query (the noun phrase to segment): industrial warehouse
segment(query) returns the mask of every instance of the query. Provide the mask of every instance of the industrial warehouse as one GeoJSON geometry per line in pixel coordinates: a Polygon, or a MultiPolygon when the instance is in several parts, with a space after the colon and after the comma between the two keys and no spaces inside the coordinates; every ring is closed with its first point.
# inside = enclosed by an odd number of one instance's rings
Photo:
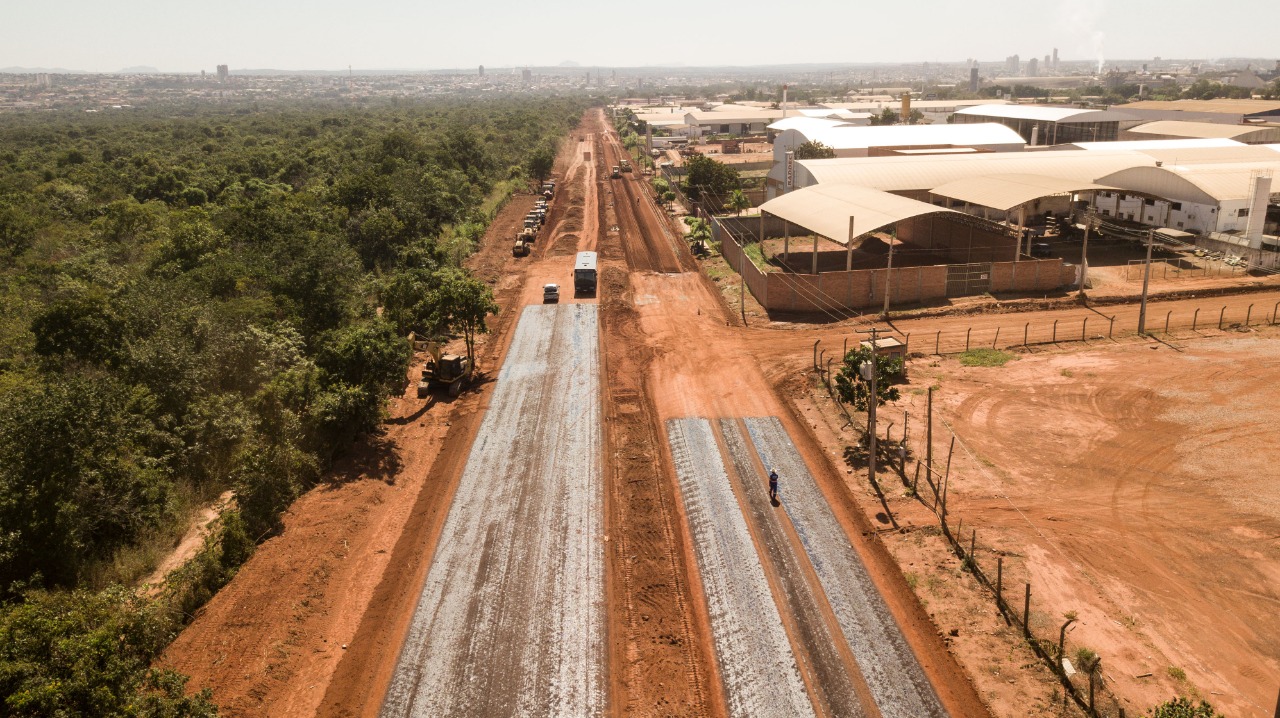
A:
{"type": "MultiPolygon", "coordinates": [[[[1088,287],[1087,236],[1110,262],[1139,261],[1147,239],[1166,253],[1186,252],[1189,270],[1206,255],[1238,271],[1268,271],[1280,267],[1280,187],[1273,182],[1280,165],[1280,126],[1201,121],[1147,120],[1116,110],[998,103],[958,107],[940,124],[865,125],[861,116],[836,107],[761,110],[750,119],[738,111],[701,110],[684,114],[685,127],[696,137],[705,118],[719,116],[741,119],[737,131],[765,132],[773,151],[757,214],[714,217],[710,224],[726,258],[765,310],[789,312],[857,311],[924,304],[974,294],[1045,294],[1088,287]],[[828,154],[824,159],[796,159],[801,146],[822,146],[828,154]],[[760,243],[766,266],[745,260],[745,244],[760,243]]],[[[898,117],[909,117],[917,104],[904,97],[898,117]]]]}

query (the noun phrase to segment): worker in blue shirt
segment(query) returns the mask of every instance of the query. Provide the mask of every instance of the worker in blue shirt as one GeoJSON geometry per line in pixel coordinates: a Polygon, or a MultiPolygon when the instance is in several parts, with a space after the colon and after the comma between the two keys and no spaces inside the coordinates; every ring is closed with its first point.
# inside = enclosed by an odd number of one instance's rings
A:
{"type": "Polygon", "coordinates": [[[772,501],[777,502],[778,498],[778,487],[779,477],[775,469],[770,471],[769,478],[769,494],[772,501]]]}

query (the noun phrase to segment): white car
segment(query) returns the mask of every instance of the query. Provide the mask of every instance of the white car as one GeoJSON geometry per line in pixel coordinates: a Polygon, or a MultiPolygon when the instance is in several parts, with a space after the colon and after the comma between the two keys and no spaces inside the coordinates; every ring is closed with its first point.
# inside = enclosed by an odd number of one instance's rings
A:
{"type": "Polygon", "coordinates": [[[543,300],[544,303],[558,303],[559,297],[559,285],[552,283],[544,285],[543,300]]]}

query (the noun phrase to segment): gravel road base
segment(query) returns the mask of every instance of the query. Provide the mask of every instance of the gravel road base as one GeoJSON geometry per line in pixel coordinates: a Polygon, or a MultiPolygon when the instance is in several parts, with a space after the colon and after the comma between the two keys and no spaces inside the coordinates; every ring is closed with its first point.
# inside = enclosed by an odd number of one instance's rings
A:
{"type": "Polygon", "coordinates": [[[667,422],[667,431],[684,504],[690,527],[730,714],[734,716],[815,716],[807,695],[762,566],[729,479],[709,421],[702,419],[675,419],[667,422]]]}
{"type": "Polygon", "coordinates": [[[783,505],[809,557],[876,704],[884,718],[907,718],[947,716],[919,663],[865,569],[799,453],[778,418],[746,418],[745,423],[764,467],[778,470],[783,505]]]}
{"type": "Polygon", "coordinates": [[[382,710],[382,716],[595,716],[605,711],[601,441],[597,313],[595,304],[528,306],[523,313],[450,510],[382,710]]]}

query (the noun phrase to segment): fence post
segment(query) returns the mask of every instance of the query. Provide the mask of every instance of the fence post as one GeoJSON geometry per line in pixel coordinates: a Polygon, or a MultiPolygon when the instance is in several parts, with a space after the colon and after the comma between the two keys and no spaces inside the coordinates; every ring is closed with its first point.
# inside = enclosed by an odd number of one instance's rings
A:
{"type": "Polygon", "coordinates": [[[1028,346],[1029,321],[1024,326],[1024,347],[1028,346]]]}
{"type": "Polygon", "coordinates": [[[1196,331],[1198,320],[1198,314],[1200,309],[1197,307],[1193,315],[1193,328],[1192,326],[1193,331],[1196,331]]]}
{"type": "Polygon", "coordinates": [[[833,359],[826,359],[826,376],[827,384],[829,391],[832,389],[831,384],[831,378],[830,369],[833,359]]]}
{"type": "Polygon", "coordinates": [[[1218,329],[1221,331],[1226,308],[1225,304],[1220,312],[1220,318],[1218,324],[1218,329]]]}
{"type": "Polygon", "coordinates": [[[1171,310],[1166,314],[1166,319],[1164,333],[1167,338],[1169,331],[1169,327],[1170,319],[1172,311],[1171,310]]]}
{"type": "Polygon", "coordinates": [[[966,345],[965,350],[967,353],[970,349],[970,339],[972,328],[968,327],[966,334],[966,345]]]}
{"type": "Polygon", "coordinates": [[[1114,326],[1115,316],[1109,317],[1109,322],[1108,339],[1112,339],[1113,330],[1114,326]]]}
{"type": "Polygon", "coordinates": [[[1086,316],[1083,323],[1082,330],[1082,342],[1087,340],[1087,327],[1088,317],[1086,316]]]}
{"type": "Polygon", "coordinates": [[[821,342],[821,338],[815,341],[813,349],[813,367],[816,372],[818,368],[818,346],[821,342]]]}
{"type": "Polygon", "coordinates": [[[904,354],[909,354],[910,339],[911,333],[907,332],[904,338],[904,354]]]}
{"type": "Polygon", "coordinates": [[[1246,316],[1246,320],[1244,324],[1246,328],[1248,327],[1250,322],[1251,312],[1253,305],[1254,304],[1250,304],[1247,309],[1246,316]]]}
{"type": "Polygon", "coordinates": [[[1031,586],[1029,582],[1025,586],[1024,608],[1023,619],[1024,636],[1029,639],[1031,635],[1029,620],[1029,609],[1031,597],[1031,586]]]}
{"type": "Polygon", "coordinates": [[[997,347],[998,339],[1000,331],[1000,327],[997,327],[992,347],[994,351],[997,347]]]}
{"type": "Polygon", "coordinates": [[[1003,614],[1002,580],[1003,568],[1003,557],[998,555],[997,560],[996,596],[997,607],[1003,614]]]}
{"type": "Polygon", "coordinates": [[[1053,324],[1052,343],[1056,343],[1056,331],[1059,319],[1055,319],[1053,324]]]}
{"type": "Polygon", "coordinates": [[[816,366],[815,365],[815,370],[821,370],[823,360],[825,356],[825,349],[822,349],[818,356],[818,362],[816,366]]]}
{"type": "Polygon", "coordinates": [[[976,574],[976,561],[974,558],[976,547],[976,529],[973,529],[971,535],[971,542],[968,555],[971,571],[976,574]]]}
{"type": "Polygon", "coordinates": [[[935,355],[940,355],[939,346],[940,348],[940,336],[941,332],[940,329],[937,333],[935,340],[935,355]]]}
{"type": "MultiPolygon", "coordinates": [[[[1277,321],[1277,312],[1280,311],[1280,302],[1277,302],[1273,309],[1273,316],[1271,322],[1272,325],[1275,325],[1277,321]]],[[[1278,715],[1277,718],[1280,718],[1278,715]]]]}
{"type": "Polygon", "coordinates": [[[848,351],[847,347],[848,339],[846,336],[844,339],[842,358],[848,355],[848,351]]]}

